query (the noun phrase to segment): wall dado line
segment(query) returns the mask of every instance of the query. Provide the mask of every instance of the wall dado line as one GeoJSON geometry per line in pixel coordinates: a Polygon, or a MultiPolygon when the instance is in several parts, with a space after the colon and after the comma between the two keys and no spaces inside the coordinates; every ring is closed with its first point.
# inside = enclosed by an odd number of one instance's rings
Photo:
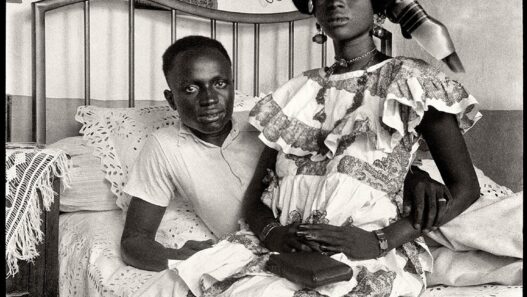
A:
{"type": "MultiPolygon", "coordinates": [[[[504,185],[516,191],[523,190],[523,168],[521,160],[523,159],[523,111],[505,110],[482,110],[483,118],[470,130],[464,135],[474,164],[499,184],[504,185]]],[[[60,139],[71,136],[77,136],[81,125],[74,120],[74,115],[78,106],[84,104],[84,99],[67,99],[47,98],[47,137],[48,143],[52,143],[60,139]],[[57,110],[57,106],[62,107],[57,110]]],[[[31,119],[25,116],[31,112],[31,96],[12,96],[12,115],[11,128],[12,141],[31,141],[31,119]],[[22,121],[18,119],[28,119],[22,121]]],[[[110,101],[92,100],[92,105],[104,107],[127,107],[127,100],[116,100],[110,101]]],[[[164,101],[149,101],[141,100],[136,102],[137,107],[156,105],[164,105],[164,101]]]]}
{"type": "MultiPolygon", "coordinates": [[[[435,61],[417,45],[415,41],[402,38],[399,27],[386,20],[386,28],[393,32],[393,53],[421,58],[432,63],[463,84],[481,104],[483,109],[496,110],[523,110],[522,42],[523,38],[521,0],[494,1],[490,0],[467,1],[449,0],[419,0],[429,13],[447,25],[467,72],[459,75],[451,73],[443,64],[435,61]]],[[[91,94],[93,98],[108,100],[125,100],[128,94],[127,49],[127,37],[128,7],[126,1],[91,0],[90,31],[92,35],[91,56],[91,94]]],[[[47,96],[55,98],[80,98],[84,95],[83,58],[83,12],[81,3],[47,13],[46,19],[47,87],[47,96]]],[[[136,97],[163,101],[162,90],[167,87],[161,69],[161,55],[170,42],[170,13],[163,11],[136,10],[136,63],[135,67],[136,97]]],[[[8,94],[31,96],[31,1],[25,0],[21,3],[6,3],[6,90],[8,94]]],[[[265,25],[261,29],[261,52],[272,52],[272,55],[262,55],[260,77],[262,92],[272,91],[286,80],[288,75],[287,60],[288,28],[284,26],[265,25]]],[[[320,66],[320,48],[312,44],[311,37],[315,31],[313,19],[295,24],[295,73],[320,66]]],[[[240,25],[240,90],[252,94],[252,27],[240,25]]],[[[178,23],[178,37],[193,34],[209,35],[210,23],[183,16],[178,23]]],[[[218,22],[217,38],[226,45],[227,51],[231,53],[231,25],[218,22]]],[[[332,46],[328,46],[328,58],[333,56],[332,46]]]]}

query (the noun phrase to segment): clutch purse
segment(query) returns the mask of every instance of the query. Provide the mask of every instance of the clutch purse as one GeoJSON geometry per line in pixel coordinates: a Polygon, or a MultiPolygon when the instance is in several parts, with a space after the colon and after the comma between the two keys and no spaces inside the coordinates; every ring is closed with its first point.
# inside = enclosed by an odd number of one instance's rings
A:
{"type": "Polygon", "coordinates": [[[328,256],[314,252],[299,252],[297,253],[290,253],[272,254],[266,264],[266,269],[273,273],[285,278],[293,282],[309,288],[313,288],[337,282],[350,280],[354,272],[351,267],[328,256]]]}

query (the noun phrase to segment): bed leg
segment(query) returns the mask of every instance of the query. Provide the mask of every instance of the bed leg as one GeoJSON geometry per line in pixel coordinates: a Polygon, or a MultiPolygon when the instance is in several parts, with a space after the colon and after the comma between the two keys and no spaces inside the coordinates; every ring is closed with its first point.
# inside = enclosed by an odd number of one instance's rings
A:
{"type": "Polygon", "coordinates": [[[56,194],[52,205],[49,212],[42,211],[42,229],[45,233],[45,240],[40,245],[38,249],[43,252],[37,257],[30,273],[29,279],[32,284],[30,287],[30,292],[31,296],[36,296],[55,297],[59,295],[58,289],[59,281],[58,243],[59,235],[59,212],[60,190],[60,178],[55,178],[53,182],[53,188],[56,194]]]}

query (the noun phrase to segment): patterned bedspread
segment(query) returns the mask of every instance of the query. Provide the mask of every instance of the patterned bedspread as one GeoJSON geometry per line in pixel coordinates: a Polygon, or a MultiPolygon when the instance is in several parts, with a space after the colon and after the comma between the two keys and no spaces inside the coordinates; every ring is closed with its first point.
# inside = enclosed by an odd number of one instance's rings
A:
{"type": "MultiPolygon", "coordinates": [[[[6,158],[5,165],[6,179],[5,183],[6,189],[5,195],[6,199],[6,264],[8,268],[7,276],[12,276],[18,272],[17,260],[31,260],[38,255],[36,247],[44,238],[40,228],[40,217],[42,209],[38,197],[38,192],[42,196],[43,208],[48,211],[54,199],[52,184],[52,177],[67,177],[68,161],[67,156],[63,151],[51,149],[39,149],[35,147],[17,148],[6,147],[6,158]]],[[[62,182],[67,185],[67,179],[62,182]]]]}
{"type": "MultiPolygon", "coordinates": [[[[167,270],[160,272],[153,272],[141,270],[125,265],[122,261],[120,255],[120,238],[124,225],[124,221],[120,210],[100,212],[82,212],[62,214],[60,220],[59,254],[60,272],[60,296],[109,296],[113,297],[136,296],[171,296],[175,286],[179,285],[176,280],[174,272],[167,270]]],[[[508,297],[521,296],[523,287],[517,286],[483,285],[470,287],[457,287],[437,286],[428,288],[422,296],[427,297],[454,297],[458,296],[501,297],[508,297]]]]}

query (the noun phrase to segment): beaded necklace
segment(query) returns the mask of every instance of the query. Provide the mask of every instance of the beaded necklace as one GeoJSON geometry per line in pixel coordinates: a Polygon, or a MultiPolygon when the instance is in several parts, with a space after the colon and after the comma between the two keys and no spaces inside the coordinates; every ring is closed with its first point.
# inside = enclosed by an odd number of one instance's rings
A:
{"type": "MultiPolygon", "coordinates": [[[[323,82],[322,87],[318,92],[315,99],[316,99],[317,104],[322,105],[322,109],[314,115],[313,119],[319,121],[322,125],[325,121],[327,116],[325,112],[325,99],[327,91],[330,87],[330,83],[329,79],[330,77],[338,66],[346,67],[353,62],[357,61],[366,57],[373,54],[369,60],[361,70],[365,70],[369,67],[375,57],[377,52],[375,48],[370,51],[358,57],[349,60],[341,59],[336,58],[336,62],[328,68],[324,70],[326,71],[323,82]]],[[[359,107],[362,103],[368,75],[367,71],[365,71],[363,75],[357,79],[357,90],[354,96],[353,103],[351,107],[345,112],[348,114],[359,107]]]]}

